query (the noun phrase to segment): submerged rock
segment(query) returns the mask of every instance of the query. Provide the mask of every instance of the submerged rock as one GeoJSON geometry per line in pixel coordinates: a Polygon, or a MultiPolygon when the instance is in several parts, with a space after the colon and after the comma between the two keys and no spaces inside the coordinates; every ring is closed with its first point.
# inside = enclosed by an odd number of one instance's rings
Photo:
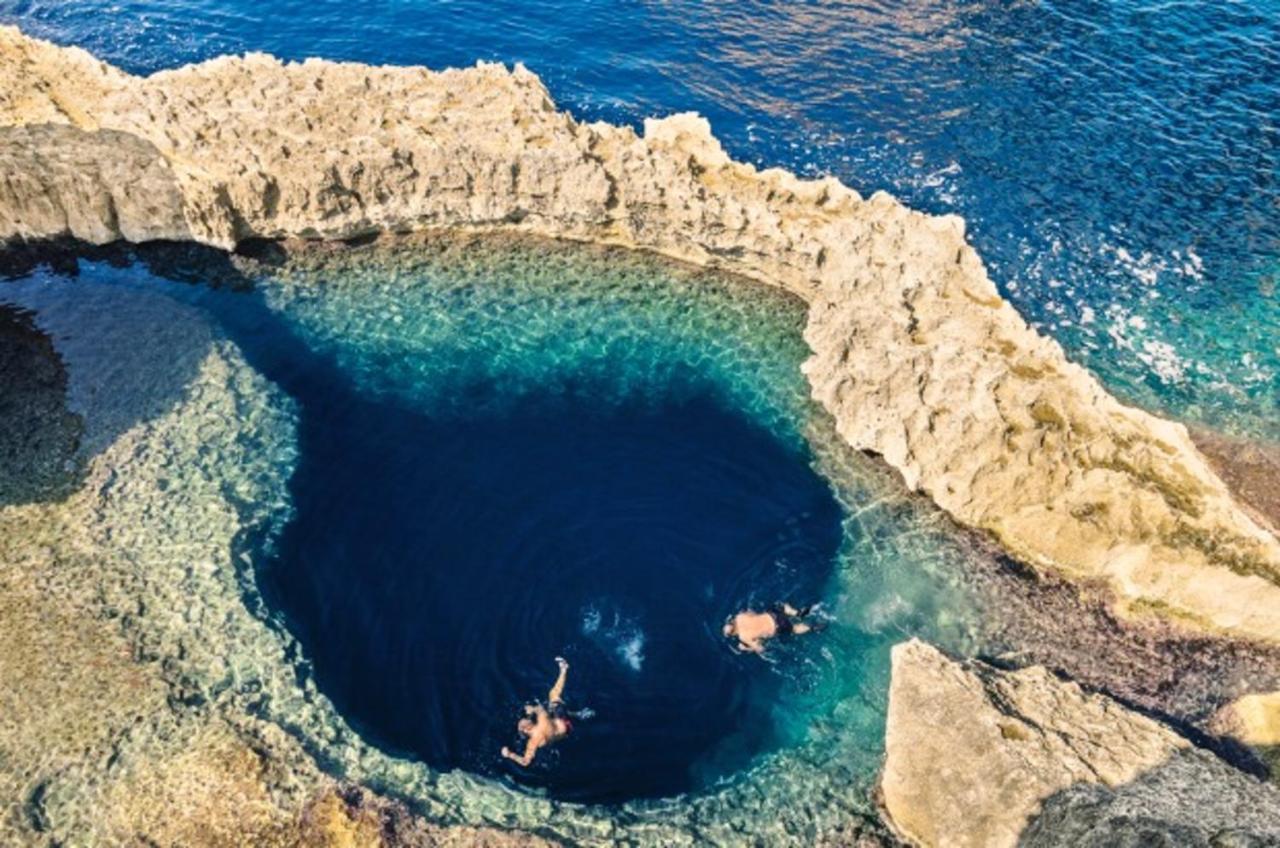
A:
{"type": "Polygon", "coordinates": [[[1023,561],[1110,586],[1127,612],[1158,615],[1211,630],[1280,641],[1280,542],[1240,507],[1194,446],[1183,427],[1120,404],[1053,342],[1037,334],[998,293],[965,237],[961,219],[915,213],[883,193],[865,199],[833,179],[808,180],[731,161],[701,118],[687,114],[646,122],[642,137],[628,128],[580,123],[557,109],[535,74],[491,64],[442,72],[311,60],[287,64],[261,54],[227,57],[142,78],[125,74],[76,49],[63,48],[0,29],[0,121],[12,134],[0,171],[9,186],[1,237],[187,238],[228,248],[248,238],[341,238],[438,226],[505,229],[640,248],[782,286],[811,303],[806,339],[815,353],[805,368],[815,397],[830,411],[847,443],[880,456],[958,521],[992,534],[1023,561]],[[151,203],[124,188],[131,175],[157,188],[151,203]],[[82,181],[68,158],[76,149],[92,166],[82,181]]]}
{"type": "Polygon", "coordinates": [[[1280,840],[1280,791],[1239,771],[1157,721],[1130,710],[1103,695],[1091,694],[1037,666],[1008,673],[976,661],[954,662],[929,645],[915,640],[895,646],[886,738],[886,760],[880,783],[885,812],[904,836],[923,845],[958,846],[1170,844],[1274,844],[1280,840]]]}

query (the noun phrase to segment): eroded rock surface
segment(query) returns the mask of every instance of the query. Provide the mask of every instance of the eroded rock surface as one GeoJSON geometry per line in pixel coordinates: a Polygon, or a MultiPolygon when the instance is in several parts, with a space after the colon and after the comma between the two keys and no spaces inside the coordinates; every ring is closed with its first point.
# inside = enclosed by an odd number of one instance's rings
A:
{"type": "Polygon", "coordinates": [[[913,641],[895,646],[886,739],[887,756],[880,784],[884,807],[895,826],[910,840],[929,846],[977,846],[1119,844],[1275,844],[1280,838],[1280,791],[1238,771],[1161,724],[1100,695],[1090,694],[1038,667],[1008,673],[977,662],[957,663],[923,642],[913,641]]]}
{"type": "Polygon", "coordinates": [[[93,244],[101,244],[122,238],[136,242],[155,240],[185,240],[190,236],[181,218],[181,197],[167,161],[150,143],[135,135],[109,130],[90,133],[55,123],[0,128],[0,171],[6,178],[0,182],[0,231],[11,237],[38,239],[52,231],[93,244]]]}
{"type": "Polygon", "coordinates": [[[1108,848],[1165,845],[1183,848],[1220,848],[1224,846],[1272,846],[1280,844],[1280,795],[1269,787],[1244,776],[1210,755],[1193,750],[1172,755],[1168,761],[1117,787],[1097,782],[1079,783],[1046,800],[1040,812],[1018,841],[1023,848],[1108,848]]]}
{"type": "Polygon", "coordinates": [[[219,59],[138,79],[74,50],[59,47],[0,29],[0,124],[23,129],[0,158],[8,214],[0,235],[33,238],[73,235],[96,243],[118,238],[188,238],[227,248],[248,237],[338,237],[435,226],[503,228],[642,248],[782,286],[810,301],[808,379],[850,445],[883,456],[905,479],[965,525],[990,532],[1016,557],[1075,576],[1106,581],[1132,613],[1153,612],[1217,631],[1280,640],[1280,542],[1237,505],[1180,426],[1119,404],[1053,342],[1036,334],[996,291],[957,218],[922,216],[881,193],[865,199],[833,179],[811,181],[730,161],[702,119],[687,114],[646,123],[643,136],[627,128],[577,122],[556,108],[535,74],[489,64],[444,72],[319,61],[287,64],[260,54],[219,59]],[[138,195],[122,186],[133,173],[157,190],[138,195]]]}

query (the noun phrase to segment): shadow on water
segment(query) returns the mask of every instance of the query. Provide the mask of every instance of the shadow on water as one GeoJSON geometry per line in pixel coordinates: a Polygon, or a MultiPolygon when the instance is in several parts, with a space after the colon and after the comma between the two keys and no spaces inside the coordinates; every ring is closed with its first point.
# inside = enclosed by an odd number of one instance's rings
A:
{"type": "Polygon", "coordinates": [[[49,337],[39,329],[30,313],[0,303],[0,507],[26,503],[56,500],[73,489],[76,481],[75,455],[83,423],[66,406],[67,373],[49,337]]]}
{"type": "MultiPolygon", "coordinates": [[[[142,263],[156,276],[199,285],[176,299],[211,316],[253,367],[298,402],[300,456],[290,487],[294,512],[270,562],[257,564],[258,592],[302,643],[319,687],[366,738],[392,753],[515,781],[570,801],[605,803],[683,793],[732,774],[779,744],[771,715],[785,681],[764,663],[731,652],[718,632],[721,621],[736,609],[784,598],[803,604],[822,596],[841,540],[840,508],[805,456],[709,395],[656,398],[600,404],[608,389],[582,380],[548,397],[522,392],[516,401],[480,404],[484,417],[446,416],[361,389],[331,356],[317,353],[228,254],[187,245],[149,245],[126,251],[88,252],[89,258],[142,263]],[[546,695],[559,654],[570,659],[569,706],[584,712],[569,739],[524,771],[497,756],[502,745],[519,746],[513,726],[523,704],[546,695]]],[[[466,390],[486,401],[507,397],[501,375],[479,375],[466,390]]],[[[265,269],[285,259],[277,245],[257,242],[242,250],[265,269]]]]}
{"type": "MultiPolygon", "coordinates": [[[[82,279],[81,262],[101,263],[116,269],[126,269],[138,260],[155,265],[157,275],[198,261],[212,268],[223,265],[222,279],[234,270],[224,256],[221,261],[189,246],[158,244],[135,248],[122,245],[96,247],[73,241],[11,245],[0,251],[0,302],[27,313],[34,328],[46,335],[61,366],[60,384],[66,406],[81,422],[77,445],[65,464],[73,478],[84,470],[86,464],[135,425],[156,419],[170,411],[186,394],[215,341],[214,331],[197,311],[170,298],[162,298],[117,286],[106,286],[82,279]]],[[[58,426],[55,419],[47,419],[46,426],[58,426]]]]}

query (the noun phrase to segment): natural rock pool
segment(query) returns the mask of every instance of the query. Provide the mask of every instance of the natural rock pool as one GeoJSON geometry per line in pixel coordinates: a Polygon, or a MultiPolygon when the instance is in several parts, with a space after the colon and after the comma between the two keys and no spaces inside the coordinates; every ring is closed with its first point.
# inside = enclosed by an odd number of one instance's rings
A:
{"type": "Polygon", "coordinates": [[[841,447],[803,384],[803,306],[781,292],[616,250],[535,241],[432,237],[366,247],[308,248],[284,257],[273,244],[233,260],[200,251],[142,251],[145,260],[82,258],[71,275],[40,267],[0,287],[0,300],[48,337],[68,371],[67,406],[84,421],[74,480],[132,444],[105,469],[120,497],[92,510],[108,534],[101,551],[125,544],[119,604],[135,606],[127,625],[187,679],[193,704],[233,697],[294,732],[334,770],[428,806],[443,801],[464,821],[510,820],[514,791],[580,802],[627,804],[631,816],[712,822],[778,814],[801,798],[861,817],[880,757],[889,646],[910,631],[960,648],[977,638],[979,592],[961,575],[967,553],[929,511],[904,500],[874,464],[841,447]],[[569,705],[590,711],[571,738],[524,771],[499,759],[523,703],[546,695],[559,654],[570,660],[569,705]],[[731,611],[777,600],[819,604],[827,630],[787,645],[767,662],[732,651],[718,630],[731,611]],[[237,567],[192,563],[186,545],[228,537],[205,516],[228,504],[237,567]],[[184,625],[157,614],[156,593],[179,596],[184,625]],[[223,388],[207,384],[212,356],[231,370],[223,388]],[[744,800],[767,788],[767,803],[749,813],[744,800]],[[475,785],[467,771],[510,787],[475,785]],[[671,798],[654,809],[631,799],[671,798]]]}
{"type": "Polygon", "coordinates": [[[897,844],[1258,843],[1280,840],[1275,754],[1280,736],[1280,516],[1275,194],[1277,15],[1257,4],[1055,5],[574,4],[571,15],[541,5],[408,2],[351,15],[348,3],[29,0],[1,15],[0,88],[0,478],[0,842],[7,844],[897,844]],[[524,702],[545,695],[558,653],[568,657],[576,734],[524,770],[497,757],[524,702]],[[823,632],[771,648],[767,662],[733,652],[716,631],[728,612],[781,598],[818,605],[823,632]],[[613,249],[538,240],[534,234],[653,251],[706,270],[613,249]]]}
{"type": "MultiPolygon", "coordinates": [[[[277,560],[263,571],[269,601],[282,610],[315,663],[317,684],[370,740],[438,767],[505,775],[570,800],[606,802],[680,793],[722,774],[776,745],[770,712],[787,701],[783,675],[756,659],[737,657],[719,633],[718,623],[738,608],[786,597],[801,605],[821,600],[840,540],[840,511],[830,492],[799,452],[780,446],[755,424],[709,400],[656,397],[598,410],[590,386],[574,399],[533,395],[507,413],[440,421],[425,410],[333,390],[301,396],[301,457],[291,488],[296,515],[285,531],[277,560]],[[566,698],[571,709],[590,709],[565,742],[539,756],[532,769],[501,765],[498,749],[519,744],[512,727],[523,703],[547,697],[559,654],[572,664],[566,698]]],[[[797,644],[795,661],[811,652],[797,644]]],[[[337,381],[317,378],[318,390],[337,381]]]]}

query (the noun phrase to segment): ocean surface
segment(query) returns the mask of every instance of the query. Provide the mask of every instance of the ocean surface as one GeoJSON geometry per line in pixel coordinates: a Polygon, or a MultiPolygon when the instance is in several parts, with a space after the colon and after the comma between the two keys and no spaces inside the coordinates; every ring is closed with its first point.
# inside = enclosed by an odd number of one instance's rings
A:
{"type": "Polygon", "coordinates": [[[1280,3],[1270,1],[956,2],[638,2],[630,0],[555,3],[383,0],[355,5],[337,0],[5,0],[0,19],[58,43],[79,45],[137,74],[230,53],[263,50],[291,60],[312,56],[377,63],[465,66],[480,60],[523,63],[540,74],[559,103],[578,117],[639,125],[644,117],[688,110],[702,112],[735,158],[812,175],[833,174],[863,193],[884,189],[923,211],[960,214],[999,287],[1026,316],[1104,378],[1113,391],[1144,406],[1228,431],[1280,440],[1280,103],[1280,3]]]}

